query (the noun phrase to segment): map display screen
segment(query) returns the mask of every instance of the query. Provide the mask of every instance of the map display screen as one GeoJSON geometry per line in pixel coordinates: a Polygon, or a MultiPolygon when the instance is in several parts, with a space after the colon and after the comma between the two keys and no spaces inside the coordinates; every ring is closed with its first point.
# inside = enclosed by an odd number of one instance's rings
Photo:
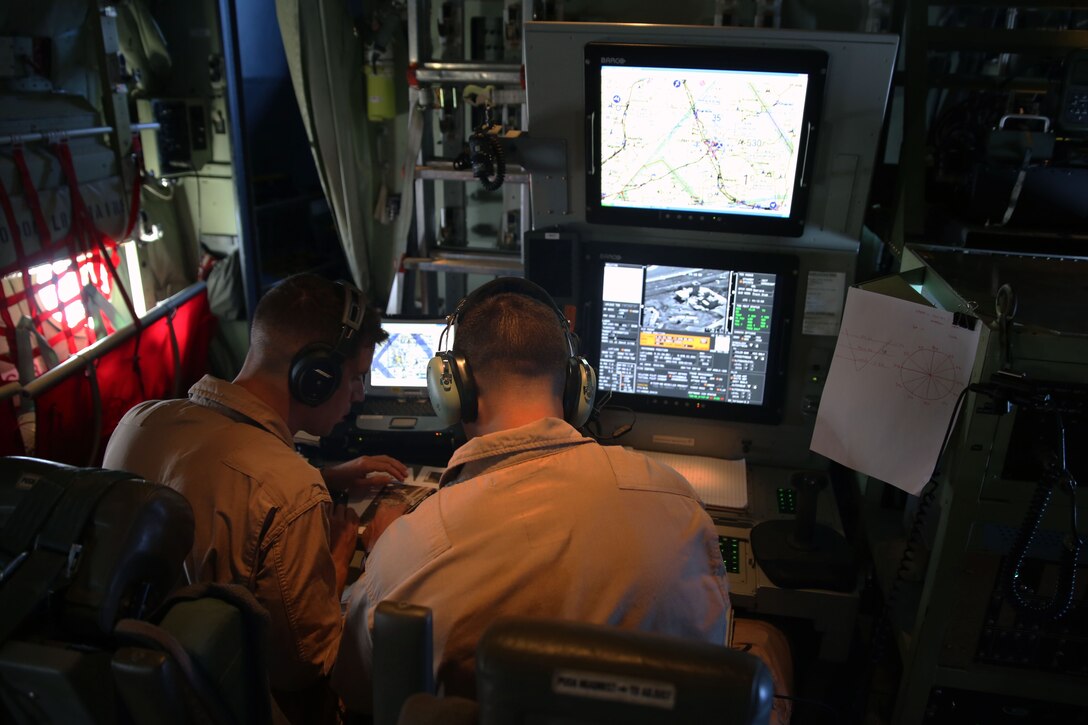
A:
{"type": "Polygon", "coordinates": [[[798,74],[612,66],[601,68],[601,205],[789,217],[802,140],[804,104],[808,75],[798,74]]]}
{"type": "Polygon", "coordinates": [[[396,388],[426,388],[426,374],[428,364],[437,351],[451,347],[453,340],[453,330],[451,329],[445,342],[446,348],[439,348],[440,337],[447,327],[444,320],[408,320],[384,319],[381,327],[388,333],[388,338],[376,346],[372,361],[367,389],[396,388]]]}
{"type": "Polygon", "coordinates": [[[591,222],[634,224],[797,236],[803,231],[807,184],[806,163],[814,138],[826,55],[813,51],[588,44],[587,53],[587,109],[592,157],[587,170],[587,214],[591,222]]]}
{"type": "Polygon", "coordinates": [[[796,258],[789,255],[765,255],[717,250],[679,250],[675,248],[615,244],[593,249],[598,262],[593,273],[593,329],[588,332],[597,366],[599,389],[636,408],[670,412],[768,420],[773,418],[782,398],[785,336],[792,307],[796,258]]]}

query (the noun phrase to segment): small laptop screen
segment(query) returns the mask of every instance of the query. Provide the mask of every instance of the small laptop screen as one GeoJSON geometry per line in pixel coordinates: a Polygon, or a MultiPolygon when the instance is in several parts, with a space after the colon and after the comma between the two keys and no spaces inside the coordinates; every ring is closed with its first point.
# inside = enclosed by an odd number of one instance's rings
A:
{"type": "Polygon", "coordinates": [[[449,349],[453,342],[453,329],[447,336],[443,348],[439,348],[440,338],[446,327],[445,319],[419,320],[385,319],[381,326],[389,334],[389,338],[376,347],[370,373],[368,390],[377,393],[408,389],[426,389],[426,372],[429,361],[439,349],[449,349]]]}

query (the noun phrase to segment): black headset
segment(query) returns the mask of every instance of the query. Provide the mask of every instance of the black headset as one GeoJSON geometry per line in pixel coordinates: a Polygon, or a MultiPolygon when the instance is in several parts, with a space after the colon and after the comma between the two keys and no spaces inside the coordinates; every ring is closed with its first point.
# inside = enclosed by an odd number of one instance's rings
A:
{"type": "MultiPolygon", "coordinates": [[[[584,425],[590,416],[597,385],[596,372],[586,359],[578,355],[576,339],[565,316],[548,293],[538,285],[525,279],[513,277],[500,277],[482,286],[461,300],[454,311],[447,319],[447,326],[440,339],[441,348],[449,333],[468,310],[487,298],[506,293],[514,293],[540,301],[554,311],[561,325],[569,349],[563,395],[564,419],[576,428],[584,425]]],[[[476,420],[478,413],[477,388],[467,360],[462,356],[451,351],[439,350],[428,364],[427,377],[429,398],[437,416],[444,424],[451,425],[459,421],[471,422],[476,420]]]]}
{"type": "Polygon", "coordinates": [[[336,282],[344,291],[344,306],[340,323],[340,332],[334,345],[320,342],[310,344],[301,349],[292,360],[289,377],[289,389],[295,399],[309,406],[317,406],[327,401],[339,387],[342,376],[342,367],[345,360],[344,347],[361,328],[365,313],[362,292],[355,287],[343,282],[336,282]]]}

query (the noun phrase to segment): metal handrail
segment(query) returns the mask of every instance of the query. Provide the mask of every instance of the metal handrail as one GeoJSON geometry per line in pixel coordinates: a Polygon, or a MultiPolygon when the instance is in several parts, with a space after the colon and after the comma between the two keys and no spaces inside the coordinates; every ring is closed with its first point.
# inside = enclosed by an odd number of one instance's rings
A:
{"type": "MultiPolygon", "coordinates": [[[[11,134],[4,136],[0,136],[0,146],[14,145],[58,138],[74,138],[112,133],[114,129],[110,126],[100,126],[80,129],[51,131],[47,132],[36,132],[20,134],[11,134]]],[[[149,130],[158,130],[161,125],[157,122],[133,124],[129,127],[134,131],[149,130]]]]}

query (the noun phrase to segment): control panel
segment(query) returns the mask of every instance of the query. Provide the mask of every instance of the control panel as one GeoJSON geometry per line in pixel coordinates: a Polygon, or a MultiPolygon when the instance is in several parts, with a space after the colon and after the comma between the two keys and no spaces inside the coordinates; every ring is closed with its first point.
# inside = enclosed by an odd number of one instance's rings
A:
{"type": "Polygon", "coordinates": [[[737,526],[716,524],[719,546],[726,571],[731,595],[743,597],[755,597],[757,588],[757,579],[748,538],[748,529],[737,526]]]}
{"type": "Polygon", "coordinates": [[[1066,131],[1088,131],[1088,50],[1077,50],[1072,53],[1067,61],[1067,69],[1063,85],[1058,120],[1060,127],[1066,131]]]}
{"type": "Polygon", "coordinates": [[[732,574],[739,574],[741,569],[741,540],[733,537],[719,535],[719,546],[727,573],[732,574]]]}
{"type": "Polygon", "coordinates": [[[776,492],[777,510],[779,514],[796,514],[797,507],[796,498],[796,489],[790,488],[779,487],[776,492]]]}

